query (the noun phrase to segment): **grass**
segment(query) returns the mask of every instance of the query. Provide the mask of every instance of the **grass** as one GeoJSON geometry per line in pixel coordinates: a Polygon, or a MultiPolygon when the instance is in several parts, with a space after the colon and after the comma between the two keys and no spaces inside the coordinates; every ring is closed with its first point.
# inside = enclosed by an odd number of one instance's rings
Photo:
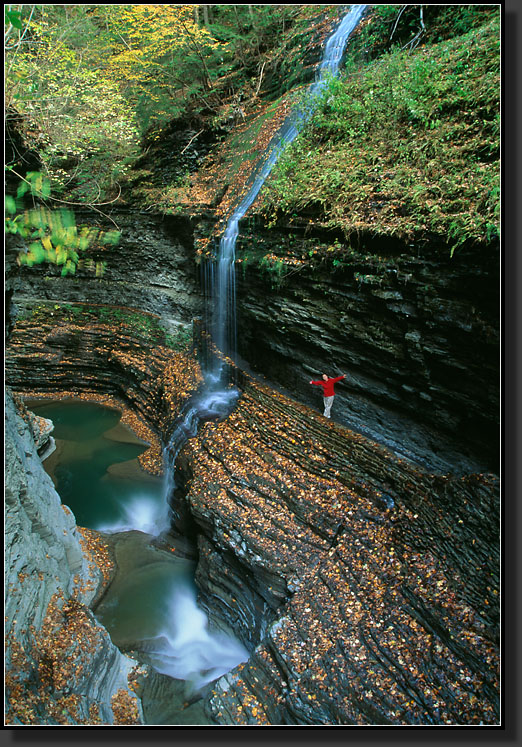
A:
{"type": "Polygon", "coordinates": [[[278,162],[260,197],[259,210],[272,222],[314,208],[314,223],[323,227],[341,229],[346,237],[362,231],[413,241],[443,241],[452,253],[461,246],[488,243],[499,237],[500,40],[499,18],[495,18],[461,36],[413,51],[394,50],[364,67],[352,63],[340,78],[331,80],[311,122],[278,162]]]}

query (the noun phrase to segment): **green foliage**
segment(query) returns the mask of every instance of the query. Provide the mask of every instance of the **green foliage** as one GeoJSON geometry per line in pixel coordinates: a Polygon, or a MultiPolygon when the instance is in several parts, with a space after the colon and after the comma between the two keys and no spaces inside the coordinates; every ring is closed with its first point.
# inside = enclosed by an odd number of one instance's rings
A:
{"type": "Polygon", "coordinates": [[[54,193],[66,193],[70,198],[98,203],[118,193],[118,183],[128,170],[129,160],[137,154],[139,140],[134,114],[122,96],[116,84],[101,72],[102,58],[107,51],[99,28],[94,22],[88,6],[16,6],[23,28],[6,45],[6,109],[21,115],[25,124],[23,133],[26,146],[38,152],[54,193]]]}
{"type": "Polygon", "coordinates": [[[500,36],[498,19],[494,19],[461,37],[415,50],[394,50],[361,70],[351,61],[343,78],[331,80],[308,127],[286,152],[275,168],[263,194],[264,211],[276,217],[282,212],[289,215],[312,205],[321,212],[321,224],[343,228],[346,234],[364,230],[402,237],[437,235],[450,244],[452,253],[463,244],[490,241],[499,233],[499,48],[500,36]]]}
{"type": "Polygon", "coordinates": [[[24,207],[22,199],[28,192],[35,198],[50,198],[50,183],[40,172],[29,172],[26,179],[20,182],[16,197],[8,195],[5,201],[6,210],[5,231],[11,234],[16,234],[25,240],[26,249],[18,254],[17,261],[21,267],[31,267],[45,263],[53,264],[62,267],[61,275],[75,274],[79,265],[91,271],[98,277],[103,276],[107,262],[97,261],[85,256],[86,250],[100,245],[109,246],[117,244],[120,235],[118,231],[103,232],[98,229],[87,227],[79,228],[76,224],[74,213],[66,208],[51,209],[43,204],[38,204],[29,209],[24,207]]]}
{"type": "Polygon", "coordinates": [[[282,283],[283,275],[285,268],[284,262],[280,258],[269,255],[266,255],[260,261],[260,265],[261,269],[267,272],[273,286],[274,287],[279,287],[282,283]]]}
{"type": "Polygon", "coordinates": [[[172,349],[179,352],[185,351],[191,347],[193,335],[191,327],[185,327],[179,329],[175,334],[165,333],[165,344],[172,349]]]}
{"type": "Polygon", "coordinates": [[[5,17],[6,59],[6,110],[22,116],[24,144],[39,154],[54,193],[74,200],[97,204],[116,199],[138,153],[140,137],[178,117],[225,116],[235,107],[236,95],[253,96],[267,76],[262,56],[277,48],[295,19],[304,13],[296,6],[80,5],[7,6],[5,17]]]}
{"type": "Polygon", "coordinates": [[[498,5],[412,5],[372,5],[369,12],[370,23],[363,23],[351,40],[346,57],[347,64],[358,66],[363,63],[368,63],[391,51],[403,49],[413,49],[426,44],[430,44],[460,36],[486,23],[494,17],[498,16],[498,5]]]}
{"type": "Polygon", "coordinates": [[[6,8],[5,11],[5,22],[6,30],[9,31],[11,26],[15,29],[21,30],[23,29],[23,25],[20,11],[17,11],[6,8]]]}

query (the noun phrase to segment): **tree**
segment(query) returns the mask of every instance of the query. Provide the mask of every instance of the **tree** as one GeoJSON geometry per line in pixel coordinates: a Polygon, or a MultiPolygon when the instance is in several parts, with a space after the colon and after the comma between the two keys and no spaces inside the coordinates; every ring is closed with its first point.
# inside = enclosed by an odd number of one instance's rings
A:
{"type": "Polygon", "coordinates": [[[225,62],[229,53],[227,44],[216,40],[206,28],[200,26],[194,12],[194,5],[108,5],[96,7],[96,12],[101,24],[107,29],[110,40],[110,51],[103,71],[106,78],[117,83],[120,91],[136,109],[143,129],[153,122],[171,118],[184,109],[191,98],[198,100],[204,106],[212,108],[217,104],[207,95],[213,90],[220,64],[225,62]]]}
{"type": "Polygon", "coordinates": [[[96,26],[84,6],[12,6],[6,19],[6,109],[22,116],[24,123],[24,138],[28,146],[38,150],[43,166],[55,192],[67,191],[69,195],[90,202],[97,202],[117,193],[117,182],[125,172],[128,159],[137,153],[139,138],[132,111],[115,84],[99,73],[100,54],[105,48],[96,26]],[[18,23],[21,28],[13,27],[13,20],[18,23]]]}

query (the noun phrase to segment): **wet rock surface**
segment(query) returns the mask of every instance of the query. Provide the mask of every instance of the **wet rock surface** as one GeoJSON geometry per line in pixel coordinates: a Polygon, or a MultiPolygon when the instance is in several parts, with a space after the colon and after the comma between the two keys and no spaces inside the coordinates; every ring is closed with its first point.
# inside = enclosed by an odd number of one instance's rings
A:
{"type": "MultiPolygon", "coordinates": [[[[266,725],[319,724],[495,724],[499,723],[498,489],[492,433],[497,412],[495,302],[484,290],[480,311],[470,301],[481,282],[478,268],[469,297],[463,291],[460,306],[455,300],[464,268],[440,281],[436,296],[421,293],[421,278],[440,275],[440,268],[410,258],[400,265],[398,285],[363,281],[379,273],[361,260],[337,276],[319,272],[281,288],[255,271],[238,282],[241,353],[272,382],[294,394],[295,400],[238,371],[235,376],[242,393],[234,412],[223,421],[202,423],[178,457],[176,483],[184,488],[171,497],[173,513],[197,544],[197,580],[204,606],[216,627],[231,627],[252,653],[249,661],[218,680],[203,700],[210,723],[266,725]],[[333,422],[321,418],[317,394],[308,384],[329,362],[349,378],[338,387],[333,422]],[[371,438],[345,426],[364,422],[371,438]],[[431,396],[429,413],[418,409],[431,396]]],[[[36,320],[29,295],[14,296],[23,314],[12,330],[7,350],[6,381],[22,394],[114,396],[155,432],[155,463],[161,462],[160,439],[167,443],[174,421],[199,383],[197,362],[174,353],[137,324],[105,323],[87,313],[65,315],[48,304],[36,320]]],[[[167,692],[175,685],[150,679],[143,692],[167,692]]],[[[172,719],[169,709],[154,711],[151,700],[149,718],[172,719]]]]}
{"type": "MultiPolygon", "coordinates": [[[[416,466],[369,439],[323,417],[309,407],[272,390],[249,375],[234,372],[241,395],[234,411],[225,420],[204,422],[186,444],[176,462],[186,492],[171,496],[173,509],[189,520],[198,551],[196,576],[201,604],[216,627],[231,628],[252,653],[249,661],[218,680],[204,698],[205,718],[215,724],[497,724],[499,719],[498,668],[498,479],[489,473],[437,474],[416,466]]],[[[9,344],[8,375],[19,389],[57,391],[74,381],[77,390],[118,392],[147,420],[159,412],[158,431],[169,429],[197,382],[197,372],[187,378],[187,363],[173,368],[168,354],[139,343],[132,333],[99,325],[56,325],[49,318],[36,337],[29,321],[16,325],[9,344]],[[75,344],[59,347],[72,338],[75,344]]],[[[163,691],[166,685],[149,679],[142,692],[157,686],[163,691]]],[[[170,718],[166,710],[149,718],[170,718]]]]}
{"type": "Polygon", "coordinates": [[[5,486],[6,512],[5,541],[6,595],[5,611],[6,654],[5,663],[6,685],[6,723],[13,725],[140,724],[142,717],[140,703],[130,687],[128,678],[135,664],[113,645],[107,632],[96,621],[89,607],[104,582],[104,575],[97,557],[103,550],[92,537],[81,534],[69,509],[63,505],[42,465],[22,406],[16,406],[9,392],[6,396],[5,486]]]}
{"type": "Polygon", "coordinates": [[[498,485],[494,474],[437,475],[413,466],[382,447],[245,378],[245,390],[233,414],[222,424],[206,424],[180,455],[192,471],[187,499],[200,532],[198,578],[203,604],[213,618],[223,618],[253,651],[250,660],[219,680],[207,700],[207,710],[221,724],[495,724],[499,720],[498,654],[498,485]]]}
{"type": "Polygon", "coordinates": [[[202,379],[199,365],[187,348],[183,353],[165,345],[165,335],[154,316],[108,306],[40,304],[26,304],[26,313],[13,328],[6,355],[6,380],[13,390],[26,396],[36,393],[40,396],[66,396],[92,398],[100,402],[124,408],[123,423],[128,418],[135,433],[151,444],[151,448],[139,457],[140,464],[153,473],[161,473],[163,469],[161,435],[167,432],[182,405],[196,389],[202,379]]]}
{"type": "Polygon", "coordinates": [[[275,386],[322,412],[321,392],[307,383],[324,372],[333,377],[343,372],[347,378],[339,384],[331,416],[339,422],[361,432],[433,471],[489,471],[499,472],[499,277],[498,252],[492,247],[450,258],[449,249],[430,247],[429,254],[424,250],[367,240],[368,246],[345,251],[333,235],[307,236],[306,230],[289,226],[276,230],[244,225],[236,251],[240,262],[237,277],[239,355],[275,386]],[[287,263],[269,269],[254,265],[256,253],[287,263]]]}

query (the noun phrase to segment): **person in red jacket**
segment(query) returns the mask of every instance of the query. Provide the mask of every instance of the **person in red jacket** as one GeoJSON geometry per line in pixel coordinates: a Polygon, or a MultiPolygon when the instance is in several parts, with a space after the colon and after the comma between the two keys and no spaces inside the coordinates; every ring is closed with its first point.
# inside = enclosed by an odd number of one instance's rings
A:
{"type": "Polygon", "coordinates": [[[345,374],[337,377],[330,378],[325,374],[322,375],[322,380],[318,381],[310,381],[310,384],[320,386],[323,388],[324,415],[326,418],[330,418],[330,413],[335,394],[334,388],[334,384],[345,378],[345,374]]]}

